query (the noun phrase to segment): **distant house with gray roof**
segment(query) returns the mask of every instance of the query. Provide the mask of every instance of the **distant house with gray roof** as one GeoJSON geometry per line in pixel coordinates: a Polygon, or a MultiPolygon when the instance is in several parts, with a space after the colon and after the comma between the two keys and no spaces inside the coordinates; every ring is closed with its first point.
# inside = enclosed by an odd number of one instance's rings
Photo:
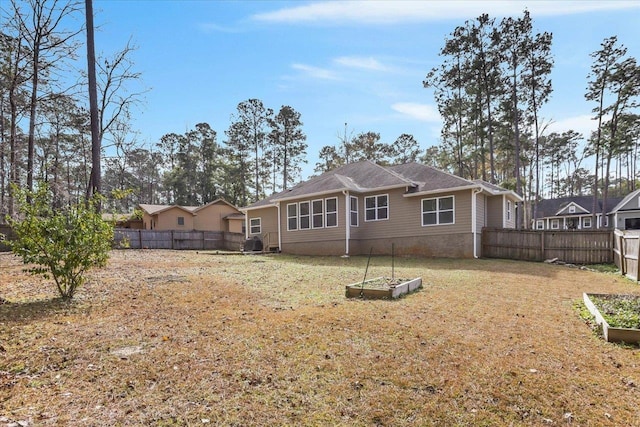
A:
{"type": "Polygon", "coordinates": [[[273,195],[242,209],[246,218],[246,238],[260,238],[265,249],[278,250],[286,253],[312,255],[334,255],[389,254],[394,244],[395,254],[467,258],[480,256],[482,227],[515,228],[515,203],[522,200],[516,193],[482,181],[470,181],[422,164],[413,163],[384,167],[367,160],[349,164],[310,179],[282,192],[273,195]]]}
{"type": "MultiPolygon", "coordinates": [[[[574,230],[593,229],[605,227],[609,227],[610,219],[610,210],[605,214],[603,219],[603,202],[601,199],[597,200],[595,215],[596,217],[596,224],[592,224],[593,216],[593,196],[574,196],[543,200],[538,202],[535,215],[532,221],[534,229],[539,230],[574,230]]],[[[607,198],[607,206],[612,207],[617,205],[624,199],[620,198],[607,198]]]]}

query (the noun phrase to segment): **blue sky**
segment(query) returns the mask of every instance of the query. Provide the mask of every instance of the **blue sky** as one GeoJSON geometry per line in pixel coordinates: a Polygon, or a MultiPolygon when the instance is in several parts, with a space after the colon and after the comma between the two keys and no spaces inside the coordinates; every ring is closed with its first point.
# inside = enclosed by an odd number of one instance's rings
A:
{"type": "Polygon", "coordinates": [[[134,111],[134,126],[141,144],[154,144],[165,133],[182,133],[201,122],[207,122],[216,130],[221,141],[239,102],[252,98],[261,99],[265,105],[277,111],[283,105],[289,105],[300,112],[309,147],[303,179],[312,174],[320,147],[337,143],[346,123],[349,132],[379,131],[384,142],[392,142],[402,133],[412,133],[423,149],[438,144],[440,121],[431,91],[421,87],[426,73],[441,62],[438,53],[446,37],[457,26],[486,12],[493,17],[520,16],[526,7],[534,20],[534,30],[552,32],[555,67],[552,75],[554,91],[542,114],[544,119],[553,122],[549,129],[559,131],[572,129],[585,133],[594,126],[590,118],[592,105],[583,100],[591,62],[590,53],[598,49],[604,38],[614,35],[628,48],[630,55],[640,58],[640,1],[380,1],[280,2],[258,1],[172,1],[94,0],[97,51],[109,54],[121,49],[130,38],[138,48],[132,58],[149,91],[145,96],[144,106],[134,111]]]}

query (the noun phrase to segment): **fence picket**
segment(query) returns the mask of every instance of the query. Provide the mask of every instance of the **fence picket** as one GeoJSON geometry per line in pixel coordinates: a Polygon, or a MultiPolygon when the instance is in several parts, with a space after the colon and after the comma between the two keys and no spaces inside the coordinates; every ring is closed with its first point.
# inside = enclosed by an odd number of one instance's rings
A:
{"type": "Polygon", "coordinates": [[[556,258],[568,263],[585,264],[613,263],[613,242],[611,230],[602,230],[544,231],[505,229],[483,228],[482,233],[482,256],[489,258],[501,258],[532,261],[540,261],[556,258]]]}
{"type": "Polygon", "coordinates": [[[164,231],[148,230],[116,229],[114,235],[114,242],[116,247],[127,247],[133,249],[166,249],[189,250],[214,250],[218,249],[229,250],[239,250],[244,242],[244,235],[240,233],[205,231],[164,231]]]}

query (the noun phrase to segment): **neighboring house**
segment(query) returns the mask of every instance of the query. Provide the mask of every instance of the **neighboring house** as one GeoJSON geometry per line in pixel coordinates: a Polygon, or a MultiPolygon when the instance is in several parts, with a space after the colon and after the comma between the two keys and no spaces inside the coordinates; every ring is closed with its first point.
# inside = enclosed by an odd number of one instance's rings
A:
{"type": "Polygon", "coordinates": [[[610,217],[615,228],[622,230],[640,230],[640,189],[629,194],[616,205],[610,212],[610,217]]]}
{"type": "Polygon", "coordinates": [[[469,258],[480,256],[481,230],[484,226],[515,228],[515,203],[522,200],[516,193],[481,181],[470,181],[418,163],[384,167],[369,161],[360,161],[325,173],[242,209],[246,213],[247,238],[259,237],[267,250],[280,250],[286,253],[314,255],[353,255],[374,253],[379,254],[390,254],[393,243],[396,254],[469,258]]]}
{"type": "MultiPolygon", "coordinates": [[[[602,211],[603,205],[602,200],[598,200],[596,210],[596,224],[593,224],[593,196],[575,196],[554,199],[542,200],[537,204],[535,217],[533,219],[533,228],[536,230],[575,230],[600,228],[600,225],[609,226],[609,215],[605,215],[603,222],[602,219],[602,211]]],[[[607,205],[610,207],[615,206],[623,199],[619,198],[607,198],[607,205]]]]}
{"type": "Polygon", "coordinates": [[[244,215],[236,207],[222,199],[218,199],[199,207],[172,205],[159,205],[139,204],[140,208],[143,212],[143,229],[150,230],[178,230],[189,231],[193,230],[206,231],[222,231],[240,233],[244,233],[244,215]]]}

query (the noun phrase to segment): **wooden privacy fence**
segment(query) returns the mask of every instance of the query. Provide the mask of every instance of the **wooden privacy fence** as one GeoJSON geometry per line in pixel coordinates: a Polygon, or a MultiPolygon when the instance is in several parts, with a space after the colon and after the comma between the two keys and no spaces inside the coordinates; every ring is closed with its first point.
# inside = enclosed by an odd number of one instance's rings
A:
{"type": "Polygon", "coordinates": [[[114,235],[114,240],[115,246],[120,248],[143,249],[166,249],[189,250],[240,250],[245,238],[244,234],[218,231],[166,231],[123,229],[116,229],[114,235]]]}
{"type": "Polygon", "coordinates": [[[614,262],[622,274],[637,282],[640,281],[639,269],[640,257],[640,232],[625,232],[618,230],[615,231],[614,254],[614,262]]]}
{"type": "Polygon", "coordinates": [[[576,264],[596,264],[613,262],[613,230],[591,230],[543,231],[504,229],[482,228],[482,256],[489,258],[499,258],[532,261],[540,261],[556,258],[561,261],[576,264]]]}

